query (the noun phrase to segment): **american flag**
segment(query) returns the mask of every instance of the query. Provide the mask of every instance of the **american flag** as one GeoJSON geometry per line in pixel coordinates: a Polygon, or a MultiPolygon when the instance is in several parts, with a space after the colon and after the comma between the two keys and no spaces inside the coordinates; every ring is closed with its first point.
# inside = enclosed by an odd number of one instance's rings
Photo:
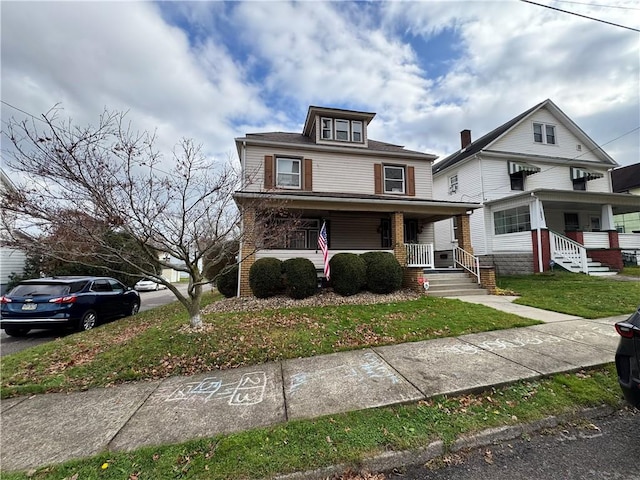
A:
{"type": "Polygon", "coordinates": [[[330,278],[330,270],[328,254],[328,242],[326,228],[326,222],[324,222],[319,233],[318,240],[318,245],[321,250],[323,254],[324,268],[324,275],[328,281],[330,278]]]}

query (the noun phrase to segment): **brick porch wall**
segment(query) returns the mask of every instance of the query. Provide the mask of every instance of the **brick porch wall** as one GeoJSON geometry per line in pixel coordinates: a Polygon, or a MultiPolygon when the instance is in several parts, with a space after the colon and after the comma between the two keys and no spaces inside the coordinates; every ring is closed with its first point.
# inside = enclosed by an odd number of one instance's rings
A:
{"type": "Polygon", "coordinates": [[[420,293],[425,293],[424,287],[419,281],[420,278],[423,278],[424,274],[422,268],[412,267],[403,267],[403,288],[410,289],[420,293]]]}
{"type": "Polygon", "coordinates": [[[587,250],[587,256],[593,259],[594,261],[599,262],[613,270],[621,271],[624,265],[623,262],[622,251],[618,248],[616,249],[609,249],[587,250]]]}
{"type": "Polygon", "coordinates": [[[255,241],[254,237],[255,223],[255,210],[247,208],[243,212],[243,236],[241,244],[241,249],[239,255],[242,260],[240,265],[239,296],[242,297],[252,296],[252,292],[249,283],[249,271],[251,267],[255,262],[255,241]]]}
{"type": "Polygon", "coordinates": [[[488,293],[494,295],[497,293],[495,268],[493,267],[484,266],[480,268],[480,283],[482,288],[486,289],[488,293]]]}

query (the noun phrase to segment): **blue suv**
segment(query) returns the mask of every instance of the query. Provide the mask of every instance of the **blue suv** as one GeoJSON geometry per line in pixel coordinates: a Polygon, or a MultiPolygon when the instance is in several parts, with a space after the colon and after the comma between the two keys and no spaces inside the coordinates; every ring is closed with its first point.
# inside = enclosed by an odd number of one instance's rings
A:
{"type": "Polygon", "coordinates": [[[137,314],[140,306],[140,297],[138,293],[115,279],[107,277],[60,276],[27,280],[21,282],[0,299],[0,327],[10,336],[24,336],[32,329],[43,329],[63,327],[70,327],[80,331],[90,330],[98,324],[116,318],[137,314]]]}

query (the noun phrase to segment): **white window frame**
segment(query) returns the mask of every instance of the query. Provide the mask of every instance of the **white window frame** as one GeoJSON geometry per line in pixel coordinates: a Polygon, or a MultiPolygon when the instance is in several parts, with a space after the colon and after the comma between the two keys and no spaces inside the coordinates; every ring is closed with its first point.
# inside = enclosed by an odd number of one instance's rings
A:
{"type": "Polygon", "coordinates": [[[448,177],[448,191],[449,195],[455,194],[457,192],[458,188],[458,177],[457,173],[448,177]]]}
{"type": "Polygon", "coordinates": [[[541,122],[533,122],[533,129],[534,143],[540,144],[553,145],[558,145],[556,130],[556,126],[552,124],[549,124],[541,122]],[[536,126],[540,126],[541,141],[536,140],[536,126]],[[548,142],[548,130],[551,130],[553,142],[548,142]]]}
{"type": "Polygon", "coordinates": [[[333,138],[333,120],[332,118],[322,117],[321,120],[321,139],[326,140],[332,140],[333,138]],[[329,126],[325,127],[325,126],[325,122],[327,122],[329,126]],[[329,136],[325,136],[325,132],[327,132],[329,136]]]}
{"type": "Polygon", "coordinates": [[[384,193],[399,194],[405,194],[406,190],[406,176],[405,167],[400,165],[383,165],[383,185],[384,193]],[[392,170],[398,170],[402,172],[402,179],[391,178],[387,179],[387,169],[392,170]],[[392,188],[387,190],[387,181],[394,182],[401,182],[401,191],[395,190],[392,188]]]}
{"type": "Polygon", "coordinates": [[[358,143],[362,143],[364,142],[363,131],[363,122],[361,121],[351,121],[351,140],[354,142],[358,143]],[[356,134],[357,134],[361,137],[358,139],[356,139],[356,134]],[[358,130],[355,128],[359,126],[358,130]]]}
{"type": "Polygon", "coordinates": [[[493,219],[494,235],[502,235],[506,234],[527,232],[531,230],[531,215],[529,205],[522,205],[506,209],[493,212],[493,219]]]}
{"type": "Polygon", "coordinates": [[[335,140],[342,141],[346,141],[346,142],[350,141],[350,124],[349,120],[343,119],[335,119],[334,123],[335,127],[335,140]],[[346,138],[339,138],[339,133],[343,133],[342,132],[346,133],[346,138]],[[346,124],[346,128],[344,129],[339,129],[338,126],[340,124],[346,124]]]}
{"type": "Polygon", "coordinates": [[[282,156],[280,157],[276,157],[276,187],[280,188],[291,189],[301,189],[302,187],[301,183],[302,177],[302,158],[288,157],[282,156]],[[298,164],[298,172],[281,172],[280,163],[281,160],[294,162],[298,164]],[[286,175],[297,176],[298,179],[297,186],[283,183],[280,182],[280,174],[286,175]]]}

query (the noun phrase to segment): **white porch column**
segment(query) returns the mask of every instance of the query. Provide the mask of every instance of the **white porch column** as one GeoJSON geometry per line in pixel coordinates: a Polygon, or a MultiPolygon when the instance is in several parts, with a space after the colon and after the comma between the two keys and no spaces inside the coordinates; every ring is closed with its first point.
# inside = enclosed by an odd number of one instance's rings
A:
{"type": "Polygon", "coordinates": [[[601,230],[604,231],[616,230],[613,217],[612,206],[610,205],[602,205],[601,212],[601,230]]]}

